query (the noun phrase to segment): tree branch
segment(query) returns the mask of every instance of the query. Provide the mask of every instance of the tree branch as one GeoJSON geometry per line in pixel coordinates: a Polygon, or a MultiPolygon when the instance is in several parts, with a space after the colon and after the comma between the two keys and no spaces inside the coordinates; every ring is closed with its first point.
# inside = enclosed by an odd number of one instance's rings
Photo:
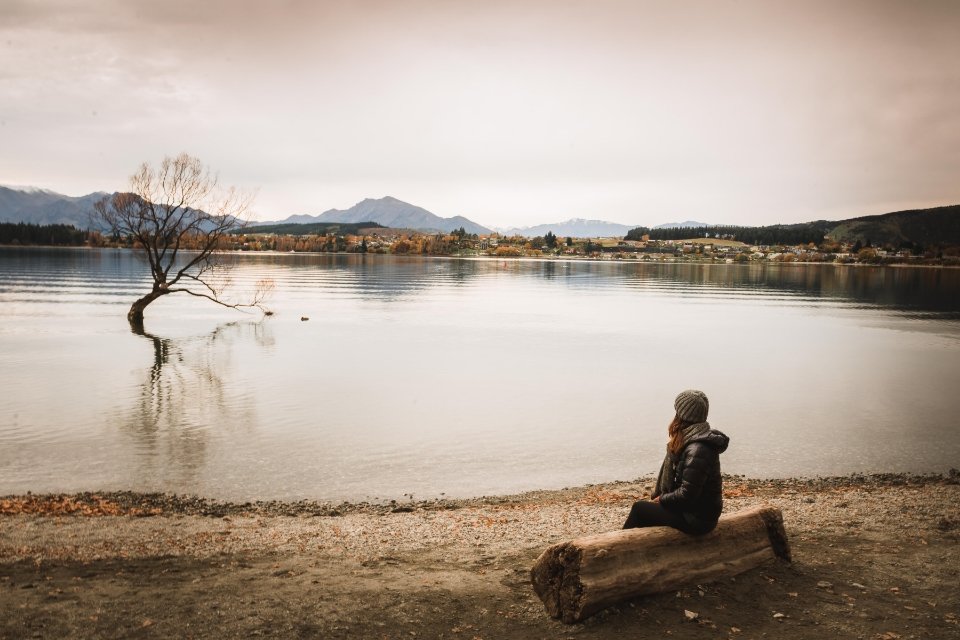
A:
{"type": "Polygon", "coordinates": [[[192,296],[206,299],[224,307],[239,310],[243,310],[252,308],[256,308],[262,311],[267,311],[263,304],[265,298],[268,292],[266,286],[262,291],[255,294],[254,300],[248,303],[231,303],[224,301],[213,295],[184,288],[167,289],[171,293],[186,293],[192,296]]]}
{"type": "MultiPolygon", "coordinates": [[[[253,307],[263,308],[262,303],[267,287],[256,293],[253,302],[232,304],[220,299],[221,292],[203,277],[213,268],[213,257],[222,240],[232,227],[243,226],[243,218],[253,200],[253,194],[244,194],[233,188],[220,189],[217,177],[197,159],[182,152],[179,156],[164,158],[156,169],[144,162],[130,178],[130,193],[115,194],[96,203],[92,217],[116,234],[122,234],[136,242],[135,248],[143,251],[150,268],[154,292],[184,292],[209,299],[223,306],[238,309],[253,307]],[[184,279],[195,281],[204,287],[208,293],[172,287],[184,279]],[[184,251],[193,249],[197,252],[179,265],[184,251]]],[[[142,308],[147,305],[140,304],[135,314],[142,323],[142,308]]]]}

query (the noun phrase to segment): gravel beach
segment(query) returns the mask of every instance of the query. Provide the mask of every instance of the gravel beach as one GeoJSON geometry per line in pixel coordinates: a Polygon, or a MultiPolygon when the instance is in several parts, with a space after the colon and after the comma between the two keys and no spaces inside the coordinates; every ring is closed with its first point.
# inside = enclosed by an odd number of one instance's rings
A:
{"type": "Polygon", "coordinates": [[[159,494],[113,493],[0,497],[0,638],[196,637],[439,638],[610,638],[637,637],[718,638],[960,638],[960,477],[953,471],[945,475],[883,475],[777,480],[725,477],[725,513],[767,502],[782,509],[793,552],[793,564],[774,562],[732,579],[624,603],[573,626],[549,619],[529,585],[529,570],[536,556],[552,543],[620,527],[632,501],[650,493],[652,478],[503,497],[382,504],[333,504],[309,502],[228,503],[159,494]]]}

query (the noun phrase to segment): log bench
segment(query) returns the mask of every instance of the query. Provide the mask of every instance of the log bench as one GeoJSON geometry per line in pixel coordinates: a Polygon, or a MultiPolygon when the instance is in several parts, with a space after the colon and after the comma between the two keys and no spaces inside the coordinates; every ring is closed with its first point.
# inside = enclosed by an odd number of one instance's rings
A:
{"type": "Polygon", "coordinates": [[[667,527],[658,527],[622,530],[585,536],[549,547],[537,559],[531,571],[532,586],[550,615],[567,623],[575,623],[618,602],[640,596],[675,590],[686,585],[702,583],[738,574],[776,558],[790,562],[790,551],[780,510],[770,505],[761,505],[721,517],[716,528],[706,535],[692,536],[667,527]]]}

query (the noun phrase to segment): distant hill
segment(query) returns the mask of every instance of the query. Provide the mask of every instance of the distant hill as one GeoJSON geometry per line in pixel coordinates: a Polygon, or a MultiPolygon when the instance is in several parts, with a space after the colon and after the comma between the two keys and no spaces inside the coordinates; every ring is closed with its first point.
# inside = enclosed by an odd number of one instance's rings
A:
{"type": "Polygon", "coordinates": [[[334,222],[349,223],[374,222],[385,227],[414,229],[418,230],[450,232],[463,227],[467,233],[490,234],[491,230],[461,216],[442,218],[420,207],[402,201],[388,196],[377,199],[365,199],[347,210],[331,209],[316,216],[304,215],[293,215],[282,221],[265,223],[253,223],[254,226],[284,223],[330,223],[334,222]]]}
{"type": "MultiPolygon", "coordinates": [[[[250,225],[233,231],[234,234],[270,234],[299,236],[306,235],[348,234],[355,235],[368,234],[372,230],[385,228],[374,222],[364,221],[356,223],[325,222],[295,223],[262,224],[250,225]]],[[[291,216],[291,218],[298,218],[303,216],[291,216]]]]}
{"type": "Polygon", "coordinates": [[[939,244],[960,245],[960,204],[933,208],[900,211],[884,214],[858,217],[838,222],[827,234],[834,240],[850,242],[860,241],[865,244],[868,240],[874,244],[891,244],[896,246],[906,243],[926,245],[939,244]]]}
{"type": "Polygon", "coordinates": [[[696,227],[669,227],[654,229],[639,227],[631,230],[627,235],[627,239],[639,239],[645,234],[656,240],[675,240],[699,237],[731,237],[751,244],[820,244],[826,237],[832,240],[854,243],[859,240],[863,244],[883,245],[888,244],[898,247],[922,245],[955,246],[960,244],[960,204],[934,208],[901,211],[835,221],[821,220],[802,223],[755,226],[712,225],[696,227]]]}
{"type": "MultiPolygon", "coordinates": [[[[496,229],[505,236],[518,235],[528,237],[544,236],[549,231],[560,237],[592,238],[599,237],[623,237],[632,229],[638,228],[637,225],[627,225],[600,220],[591,220],[576,218],[562,222],[543,224],[526,227],[502,228],[496,229]]],[[[663,223],[652,228],[657,229],[697,228],[711,226],[707,223],[693,221],[663,223]]]]}
{"type": "MultiPolygon", "coordinates": [[[[331,209],[317,216],[305,215],[293,215],[282,221],[264,222],[252,222],[250,227],[287,224],[369,223],[365,226],[382,226],[386,227],[449,232],[463,227],[468,233],[487,234],[492,231],[462,216],[442,218],[424,209],[391,197],[376,199],[367,199],[346,210],[331,209]]],[[[95,202],[110,194],[103,191],[77,197],[69,196],[48,190],[29,187],[0,187],[0,222],[20,222],[36,224],[70,224],[82,229],[90,227],[90,216],[95,202]]]]}
{"type": "Polygon", "coordinates": [[[711,226],[710,224],[696,221],[685,221],[683,222],[673,222],[665,223],[651,227],[654,229],[662,229],[685,228],[693,228],[711,226]]]}
{"type": "Polygon", "coordinates": [[[599,220],[590,220],[579,218],[575,218],[562,222],[544,224],[527,227],[499,229],[500,233],[507,236],[518,235],[526,237],[544,236],[549,231],[560,237],[592,238],[599,237],[618,237],[623,236],[636,225],[626,225],[599,220]]]}
{"type": "MultiPolygon", "coordinates": [[[[822,220],[795,224],[748,227],[709,224],[693,221],[665,223],[649,229],[596,220],[572,219],[564,222],[503,230],[508,234],[517,234],[531,237],[545,235],[549,230],[559,237],[641,237],[645,232],[655,239],[679,239],[707,235],[731,235],[744,242],[761,244],[821,242],[825,236],[834,240],[899,246],[920,245],[960,246],[960,204],[933,208],[909,210],[830,221],[822,220]]],[[[442,218],[424,209],[389,196],[378,199],[366,199],[345,210],[332,209],[317,216],[295,215],[278,222],[252,222],[246,229],[251,232],[272,233],[321,233],[338,223],[341,233],[351,233],[346,225],[358,228],[380,225],[392,228],[450,232],[462,227],[469,233],[486,234],[492,231],[461,216],[442,218]],[[308,231],[308,227],[296,226],[283,230],[276,225],[316,225],[316,231],[308,231]]],[[[98,192],[76,197],[31,187],[0,186],[0,222],[25,223],[40,225],[72,225],[82,230],[91,227],[90,215],[95,202],[111,194],[98,192]]]]}
{"type": "Polygon", "coordinates": [[[795,245],[813,243],[818,244],[822,242],[829,231],[836,223],[825,221],[815,221],[817,222],[782,225],[756,226],[712,225],[696,227],[666,227],[653,229],[642,227],[630,230],[626,236],[626,240],[642,240],[645,235],[652,240],[686,240],[716,238],[731,238],[748,244],[767,245],[774,244],[795,245]]]}
{"type": "Polygon", "coordinates": [[[72,225],[82,230],[91,226],[90,217],[95,202],[110,194],[99,192],[77,197],[68,196],[48,190],[29,187],[8,187],[0,186],[0,222],[21,222],[46,225],[53,224],[72,225]]]}

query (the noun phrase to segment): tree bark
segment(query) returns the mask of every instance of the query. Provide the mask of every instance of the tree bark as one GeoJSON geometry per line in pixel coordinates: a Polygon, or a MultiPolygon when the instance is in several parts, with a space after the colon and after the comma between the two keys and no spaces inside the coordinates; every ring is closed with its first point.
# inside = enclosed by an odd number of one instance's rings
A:
{"type": "Polygon", "coordinates": [[[127,316],[128,321],[135,333],[143,333],[144,329],[144,311],[147,306],[155,300],[169,292],[161,289],[155,289],[146,295],[138,299],[132,304],[127,316]]]}
{"type": "Polygon", "coordinates": [[[667,527],[631,529],[586,536],[552,546],[542,553],[530,571],[533,587],[550,615],[567,623],[577,622],[615,603],[640,596],[674,590],[689,584],[697,584],[735,575],[776,558],[790,561],[790,551],[780,510],[769,505],[761,505],[754,508],[723,516],[715,530],[703,536],[692,536],[667,527]]]}

